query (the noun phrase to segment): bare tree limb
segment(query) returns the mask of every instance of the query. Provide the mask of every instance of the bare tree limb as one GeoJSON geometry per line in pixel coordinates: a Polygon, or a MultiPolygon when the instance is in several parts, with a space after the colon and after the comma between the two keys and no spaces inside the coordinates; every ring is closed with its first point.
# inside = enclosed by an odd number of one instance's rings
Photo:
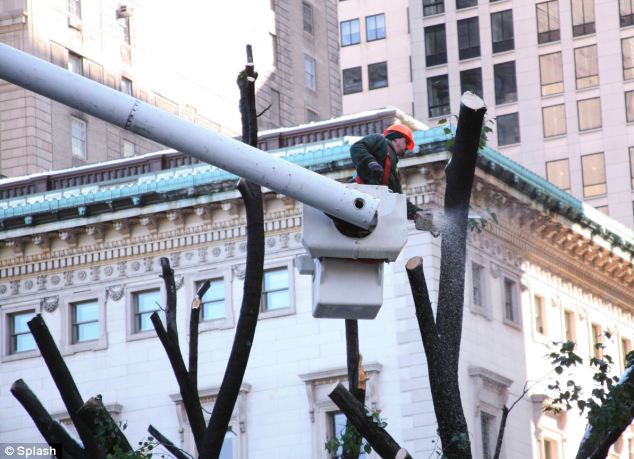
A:
{"type": "Polygon", "coordinates": [[[91,430],[96,439],[101,437],[103,447],[108,455],[116,453],[118,450],[124,453],[131,452],[132,448],[127,439],[116,423],[112,418],[103,404],[100,396],[92,397],[78,410],[77,415],[91,430]]]}
{"type": "Polygon", "coordinates": [[[528,384],[525,384],[522,394],[512,403],[510,407],[504,406],[502,413],[499,430],[496,442],[496,447],[493,459],[499,459],[501,453],[501,449],[503,441],[508,415],[517,404],[527,394],[529,389],[528,384]]]}
{"type": "Polygon", "coordinates": [[[441,352],[440,345],[440,338],[438,334],[423,268],[423,261],[422,257],[414,257],[409,259],[406,265],[406,269],[414,301],[417,321],[427,357],[428,360],[439,357],[441,352]]]}
{"type": "Polygon", "coordinates": [[[48,444],[61,443],[63,452],[65,458],[76,459],[87,459],[87,456],[83,448],[73,439],[59,422],[53,419],[37,397],[23,380],[19,379],[14,382],[10,390],[13,395],[23,406],[48,444]]]}
{"type": "Polygon", "coordinates": [[[367,413],[363,404],[358,401],[341,383],[336,383],[332,388],[328,395],[333,402],[337,405],[359,432],[382,458],[412,458],[405,449],[401,448],[395,440],[381,427],[373,422],[372,418],[367,413]]]}
{"type": "MultiPolygon", "coordinates": [[[[345,320],[347,358],[348,382],[348,390],[360,403],[365,404],[365,381],[360,381],[359,374],[361,370],[360,365],[360,360],[358,330],[358,320],[345,320]]],[[[354,440],[355,447],[351,448],[347,445],[344,445],[342,459],[357,459],[359,454],[352,451],[360,451],[362,439],[361,435],[356,435],[354,440]]],[[[352,424],[348,419],[346,425],[347,430],[352,424]]]]}
{"type": "Polygon", "coordinates": [[[154,427],[151,424],[148,428],[148,433],[154,438],[166,449],[177,459],[192,459],[192,456],[186,453],[178,447],[166,437],[162,434],[154,427]]]}
{"type": "MultiPolygon", "coordinates": [[[[215,458],[219,456],[224,439],[244,376],[255,334],[260,307],[264,260],[264,222],[262,196],[260,187],[241,179],[237,185],[245,205],[247,224],[247,245],[246,270],[243,299],[231,353],[206,432],[200,458],[215,458]]],[[[241,93],[240,106],[242,115],[243,141],[257,147],[257,120],[255,106],[255,80],[257,76],[253,68],[253,59],[250,45],[247,45],[247,64],[238,77],[238,84],[241,93]]]]}
{"type": "Polygon", "coordinates": [[[173,270],[170,266],[169,259],[163,256],[160,260],[162,271],[161,277],[163,278],[166,291],[166,309],[165,313],[166,317],[166,323],[167,333],[170,338],[178,347],[178,339],[176,315],[177,310],[176,289],[173,270]]]}
{"type": "Polygon", "coordinates": [[[86,454],[90,457],[98,458],[103,456],[103,452],[95,440],[90,430],[77,415],[77,411],[81,408],[84,403],[75,382],[62,357],[56,344],[51,335],[49,330],[40,314],[36,314],[28,323],[29,328],[34,338],[42,356],[57,387],[66,408],[85,448],[86,454]]]}
{"type": "Polygon", "coordinates": [[[172,340],[165,329],[157,312],[154,312],[151,316],[151,320],[168,357],[178,384],[183,403],[192,431],[197,448],[199,452],[205,432],[205,423],[199,398],[197,392],[192,391],[192,386],[189,375],[185,366],[177,341],[172,340]]]}
{"type": "Polygon", "coordinates": [[[202,299],[210,286],[210,280],[205,280],[196,293],[196,295],[191,309],[190,316],[189,339],[189,365],[188,369],[189,377],[193,392],[197,394],[198,392],[198,380],[197,376],[198,360],[198,334],[200,317],[201,311],[202,299]]]}

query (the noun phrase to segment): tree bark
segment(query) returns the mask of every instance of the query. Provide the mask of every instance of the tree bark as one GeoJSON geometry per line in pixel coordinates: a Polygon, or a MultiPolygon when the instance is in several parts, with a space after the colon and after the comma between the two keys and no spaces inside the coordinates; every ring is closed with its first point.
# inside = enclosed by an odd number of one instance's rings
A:
{"type": "MultiPolygon", "coordinates": [[[[87,456],[83,448],[73,439],[59,422],[53,419],[37,397],[23,380],[19,379],[13,383],[10,390],[14,397],[20,402],[31,418],[47,443],[51,445],[55,443],[61,443],[62,445],[64,459],[87,459],[87,456]]],[[[62,456],[56,456],[61,459],[62,456]]]]}
{"type": "Polygon", "coordinates": [[[486,109],[481,99],[471,94],[464,94],[462,100],[452,157],[446,168],[446,185],[441,247],[441,262],[438,303],[435,321],[422,268],[422,259],[410,260],[407,267],[415,303],[417,317],[428,364],[430,386],[444,454],[450,459],[471,459],[471,450],[467,425],[462,406],[458,378],[458,366],[462,328],[466,253],[466,241],[469,205],[484,117],[486,109]]]}
{"type": "Polygon", "coordinates": [[[198,393],[192,390],[192,386],[189,373],[188,373],[178,346],[178,342],[173,341],[165,329],[157,312],[154,312],[150,317],[158,337],[162,344],[168,357],[178,384],[183,403],[193,434],[197,449],[200,450],[205,432],[205,423],[198,393]]]}
{"type": "MultiPolygon", "coordinates": [[[[345,319],[347,358],[348,382],[348,390],[360,403],[365,404],[365,389],[360,386],[365,383],[359,381],[360,361],[358,331],[358,320],[345,319]]],[[[360,451],[362,439],[362,435],[355,435],[353,440],[355,445],[351,448],[344,444],[343,448],[342,459],[357,459],[359,455],[353,451],[360,451]]],[[[346,422],[346,429],[352,428],[352,424],[348,419],[346,422]]]]}
{"type": "Polygon", "coordinates": [[[610,394],[601,407],[599,411],[622,410],[627,409],[628,415],[624,421],[607,426],[599,426],[588,424],[577,453],[576,459],[603,459],[607,457],[610,448],[630,425],[634,419],[634,367],[628,367],[618,382],[616,386],[623,386],[627,400],[625,405],[622,400],[616,401],[610,394]]]}
{"type": "Polygon", "coordinates": [[[153,438],[154,438],[177,459],[192,459],[192,456],[183,452],[183,451],[171,442],[168,438],[163,435],[154,427],[150,424],[148,431],[153,438]]]}
{"type": "MultiPolygon", "coordinates": [[[[259,314],[262,288],[264,257],[264,220],[261,187],[241,179],[238,186],[245,205],[247,224],[247,251],[243,300],[237,325],[233,345],[223,380],[208,424],[200,457],[207,459],[218,458],[244,376],[255,334],[259,314]]],[[[248,61],[244,71],[240,73],[238,79],[241,95],[240,105],[243,125],[243,140],[253,146],[257,146],[257,120],[255,106],[255,80],[258,76],[254,71],[250,45],[247,49],[248,61]]]]}
{"type": "Polygon", "coordinates": [[[496,447],[493,459],[499,459],[501,453],[501,449],[503,442],[508,415],[510,411],[505,405],[502,412],[502,418],[501,418],[499,430],[496,442],[496,447]]]}
{"type": "Polygon", "coordinates": [[[100,441],[107,454],[114,454],[119,450],[125,453],[132,452],[132,447],[123,433],[117,424],[112,418],[103,404],[100,396],[92,397],[78,410],[77,414],[82,420],[91,430],[95,438],[100,441]]]}
{"type": "Polygon", "coordinates": [[[78,433],[88,456],[96,458],[103,456],[103,452],[95,440],[90,430],[78,416],[77,412],[83,405],[83,401],[73,378],[60,353],[58,348],[53,339],[48,328],[40,314],[37,315],[27,323],[34,338],[42,356],[57,387],[65,406],[74,425],[78,433]]]}
{"type": "Polygon", "coordinates": [[[210,286],[210,280],[205,280],[196,293],[196,297],[192,306],[190,314],[189,341],[189,363],[188,370],[191,386],[194,393],[198,394],[198,380],[197,376],[198,360],[198,335],[201,310],[201,305],[202,299],[210,286]]]}
{"type": "Polygon", "coordinates": [[[341,383],[336,383],[328,394],[330,398],[341,410],[373,448],[382,458],[386,459],[397,458],[407,458],[411,459],[411,456],[402,448],[398,444],[384,429],[378,426],[366,412],[364,405],[357,400],[341,383]]]}

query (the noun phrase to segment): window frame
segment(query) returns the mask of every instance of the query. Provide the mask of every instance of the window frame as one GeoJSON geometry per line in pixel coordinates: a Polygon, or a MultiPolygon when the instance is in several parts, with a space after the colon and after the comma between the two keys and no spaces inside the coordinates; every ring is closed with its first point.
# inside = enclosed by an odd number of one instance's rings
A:
{"type": "Polygon", "coordinates": [[[69,293],[60,297],[60,302],[62,310],[62,325],[61,330],[62,336],[60,348],[62,355],[70,355],[81,352],[102,350],[108,348],[108,339],[106,317],[106,311],[107,303],[114,301],[108,297],[104,288],[96,291],[89,291],[78,294],[69,293]],[[73,307],[75,304],[88,302],[86,301],[95,301],[98,306],[98,319],[99,337],[94,340],[76,342],[74,339],[73,320],[73,307]]]}
{"type": "MultiPolygon", "coordinates": [[[[571,191],[570,168],[570,163],[569,158],[561,158],[563,159],[548,161],[546,163],[546,177],[549,182],[564,191],[570,193],[571,191]],[[549,165],[554,165],[558,163],[566,163],[566,176],[568,187],[566,188],[561,187],[558,180],[552,180],[555,178],[551,176],[549,165]]],[[[553,171],[553,173],[556,173],[558,169],[553,171]]]]}
{"type": "Polygon", "coordinates": [[[366,37],[366,41],[369,42],[381,40],[386,38],[386,28],[385,13],[374,14],[376,15],[365,16],[366,37]],[[376,26],[377,20],[378,18],[382,18],[383,22],[382,31],[383,35],[379,36],[380,35],[376,32],[381,30],[380,28],[376,26]],[[375,24],[373,28],[370,28],[369,21],[373,19],[375,24]],[[376,34],[374,38],[370,38],[370,31],[373,30],[376,34]]]}
{"type": "Polygon", "coordinates": [[[308,55],[304,55],[304,64],[305,88],[313,91],[317,91],[316,84],[317,75],[316,77],[317,70],[316,67],[316,61],[313,57],[308,55]],[[309,71],[307,64],[311,64],[312,68],[312,75],[309,71]]]}
{"type": "Polygon", "coordinates": [[[340,21],[339,32],[340,30],[340,46],[342,47],[351,46],[355,45],[360,44],[360,39],[361,35],[360,30],[360,18],[355,18],[350,20],[340,21]],[[356,23],[357,28],[356,32],[349,31],[344,34],[344,26],[349,28],[351,31],[351,26],[356,23]],[[353,41],[356,33],[357,37],[357,41],[353,41]],[[349,39],[344,42],[344,37],[346,37],[349,39]]]}
{"type": "Polygon", "coordinates": [[[503,321],[504,323],[520,330],[522,329],[521,305],[520,284],[516,277],[506,274],[501,274],[501,295],[503,307],[503,321]],[[507,282],[510,287],[511,299],[511,309],[509,309],[507,293],[507,288],[506,290],[507,282]],[[512,315],[508,315],[509,311],[512,315]]]}
{"type": "Polygon", "coordinates": [[[41,306],[38,306],[32,301],[14,305],[4,305],[0,310],[0,318],[1,322],[0,326],[2,331],[1,350],[1,362],[6,362],[41,356],[36,343],[34,349],[22,351],[14,351],[11,341],[12,333],[12,317],[23,314],[29,314],[33,317],[41,312],[41,306]]]}
{"type": "Polygon", "coordinates": [[[545,139],[563,136],[567,135],[567,123],[565,105],[563,102],[562,104],[558,104],[542,107],[542,117],[543,135],[545,139]],[[564,111],[560,119],[559,118],[555,119],[555,123],[550,117],[547,121],[547,111],[551,111],[555,109],[560,109],[564,111]],[[560,125],[563,126],[563,130],[559,130],[550,132],[551,127],[559,127],[560,125]]]}
{"type": "Polygon", "coordinates": [[[355,94],[363,91],[363,71],[362,66],[353,67],[342,69],[342,94],[344,95],[355,94]],[[348,89],[346,85],[346,79],[345,75],[351,73],[351,71],[358,71],[359,82],[358,83],[358,89],[355,81],[355,86],[353,90],[348,89]]]}
{"type": "Polygon", "coordinates": [[[457,21],[457,30],[458,42],[459,60],[463,60],[480,57],[481,53],[481,48],[479,30],[479,17],[477,16],[462,19],[457,21]],[[469,46],[462,46],[466,44],[460,40],[464,33],[461,35],[461,27],[467,29],[468,43],[469,46]],[[475,38],[477,38],[477,45],[474,44],[475,38]],[[474,32],[473,27],[475,27],[475,35],[474,32]]]}
{"type": "Polygon", "coordinates": [[[445,23],[442,23],[424,27],[425,57],[425,61],[426,67],[432,67],[447,64],[447,44],[445,23]],[[432,45],[434,49],[431,49],[432,45]]]}
{"type": "Polygon", "coordinates": [[[493,54],[514,50],[514,29],[512,9],[505,10],[491,13],[491,30],[492,50],[493,54]],[[495,40],[496,31],[495,29],[497,21],[497,18],[500,18],[499,24],[501,28],[498,33],[502,35],[502,39],[498,40],[495,40]],[[504,19],[509,20],[504,17],[510,14],[511,23],[510,32],[508,27],[504,27],[504,19]]]}
{"type": "Polygon", "coordinates": [[[548,313],[545,296],[537,293],[534,293],[532,297],[533,315],[533,331],[537,341],[543,341],[549,337],[549,328],[548,313]]]}
{"type": "Polygon", "coordinates": [[[572,309],[564,307],[562,310],[562,336],[563,340],[573,342],[577,345],[577,316],[576,312],[572,309]],[[568,328],[568,324],[567,319],[568,317],[572,319],[570,323],[570,328],[568,328]]]}
{"type": "Polygon", "coordinates": [[[67,14],[70,16],[75,17],[79,19],[81,19],[82,15],[81,6],[81,0],[67,0],[66,5],[67,3],[67,14]]]}
{"type": "Polygon", "coordinates": [[[594,6],[594,0],[571,0],[571,5],[572,27],[573,37],[576,37],[595,33],[595,24],[596,18],[594,6]],[[581,12],[582,23],[575,23],[575,6],[580,4],[581,12]],[[591,14],[590,14],[592,21],[587,22],[586,11],[586,5],[588,2],[591,6],[591,14]]]}
{"type": "Polygon", "coordinates": [[[449,74],[444,74],[442,75],[438,75],[427,78],[427,95],[428,117],[433,118],[441,117],[450,114],[450,102],[449,79],[449,74]],[[431,80],[438,81],[444,80],[446,83],[446,103],[441,104],[431,105],[432,98],[431,98],[434,82],[431,80]],[[432,110],[440,108],[440,112],[432,112],[432,110]]]}
{"type": "Polygon", "coordinates": [[[67,66],[67,70],[75,74],[82,76],[85,74],[84,69],[84,57],[72,51],[68,51],[67,66]],[[71,64],[74,62],[76,65],[71,64]]]}
{"type": "Polygon", "coordinates": [[[224,300],[225,316],[221,318],[205,320],[203,318],[204,306],[201,302],[200,308],[199,325],[199,332],[214,330],[227,329],[233,328],[235,324],[235,316],[233,306],[233,289],[234,279],[232,270],[223,268],[219,270],[214,267],[210,270],[201,271],[191,275],[186,276],[185,281],[188,288],[186,292],[187,297],[194,301],[199,285],[206,280],[222,280],[224,283],[224,300]]]}
{"type": "Polygon", "coordinates": [[[556,52],[539,55],[540,80],[541,92],[542,97],[552,95],[564,93],[563,69],[562,54],[561,50],[556,52]],[[546,74],[550,64],[554,65],[549,73],[553,74],[553,80],[546,78],[551,76],[546,74]],[[551,59],[555,56],[558,56],[558,69],[556,59],[551,59]],[[555,79],[559,76],[559,80],[555,79]]]}
{"type": "Polygon", "coordinates": [[[481,257],[472,257],[470,261],[469,270],[469,297],[471,308],[471,312],[482,316],[489,320],[493,318],[492,314],[491,303],[489,297],[489,287],[486,263],[481,257]],[[475,270],[476,266],[480,273],[480,277],[479,286],[480,303],[479,305],[475,298],[476,294],[475,270]]]}
{"type": "Polygon", "coordinates": [[[548,0],[550,1],[541,2],[536,4],[537,36],[539,45],[554,42],[560,40],[560,20],[558,0],[548,0]],[[540,12],[546,19],[546,30],[540,30],[540,12]],[[552,10],[556,11],[556,19],[552,11],[552,10]],[[552,20],[554,24],[550,24],[552,20]]]}
{"type": "Polygon", "coordinates": [[[621,28],[629,26],[634,25],[634,0],[619,0],[619,10],[620,26],[621,28]]]}
{"type": "Polygon", "coordinates": [[[517,82],[517,73],[515,60],[494,64],[493,68],[494,78],[494,83],[495,101],[497,106],[507,104],[516,103],[518,99],[517,82]],[[499,91],[498,81],[509,84],[509,89],[503,92],[499,91]],[[512,66],[512,75],[513,77],[512,86],[509,78],[507,78],[511,73],[507,71],[506,67],[510,68],[512,66]],[[498,80],[498,75],[505,77],[498,80]],[[505,69],[504,72],[500,72],[501,69],[505,69]]]}
{"type": "Polygon", "coordinates": [[[73,115],[71,115],[70,125],[71,143],[71,153],[73,158],[78,158],[83,160],[87,160],[87,122],[83,119],[73,115]],[[83,138],[75,136],[75,127],[82,127],[83,138]]]}
{"type": "Polygon", "coordinates": [[[634,122],[634,90],[630,90],[632,91],[626,91],[624,95],[625,95],[626,120],[627,124],[628,123],[634,122]]]}
{"type": "Polygon", "coordinates": [[[498,147],[517,145],[521,142],[521,135],[519,119],[519,112],[513,112],[508,114],[498,115],[496,121],[497,129],[497,137],[498,147]],[[517,118],[517,138],[513,138],[513,142],[503,143],[501,141],[500,133],[501,131],[500,126],[502,126],[501,120],[511,117],[517,118]]]}
{"type": "Polygon", "coordinates": [[[296,310],[295,289],[295,273],[293,269],[293,260],[289,260],[288,262],[275,264],[265,265],[264,270],[264,274],[262,280],[262,293],[260,305],[260,311],[259,318],[264,319],[291,315],[295,314],[296,310]],[[285,308],[273,309],[269,310],[265,309],[266,303],[265,276],[267,272],[276,271],[282,269],[286,269],[288,277],[288,284],[289,306],[285,308]]]}
{"type": "Polygon", "coordinates": [[[634,36],[632,37],[621,38],[622,63],[623,71],[623,80],[629,80],[634,79],[634,36]],[[625,51],[626,47],[624,45],[626,41],[630,41],[632,45],[627,48],[630,50],[630,55],[627,60],[630,62],[629,67],[626,67],[626,55],[625,51]]]}
{"type": "Polygon", "coordinates": [[[423,17],[433,16],[445,13],[444,4],[444,0],[423,0],[423,17]]]}
{"type": "Polygon", "coordinates": [[[456,0],[456,10],[459,10],[472,7],[476,7],[478,3],[478,0],[456,0]]]}
{"type": "Polygon", "coordinates": [[[600,129],[602,126],[602,118],[600,98],[598,96],[593,98],[589,98],[585,99],[577,100],[577,108],[578,128],[580,132],[591,131],[596,129],[600,129]],[[593,125],[586,127],[582,127],[582,121],[581,112],[582,104],[586,104],[592,101],[598,101],[599,105],[598,107],[599,123],[598,125],[593,125]]]}
{"type": "Polygon", "coordinates": [[[634,146],[630,146],[632,147],[628,147],[628,151],[630,159],[630,167],[631,185],[631,189],[634,190],[634,146]]]}
{"type": "Polygon", "coordinates": [[[473,92],[481,98],[483,98],[482,68],[480,67],[476,67],[474,68],[460,71],[460,89],[462,95],[466,90],[476,89],[473,92]],[[479,86],[473,85],[471,84],[473,79],[466,81],[466,76],[469,76],[470,79],[472,75],[478,75],[479,81],[479,86]]]}
{"type": "MultiPolygon", "coordinates": [[[[136,282],[126,286],[124,295],[122,299],[125,303],[126,307],[127,324],[126,329],[127,333],[126,340],[131,341],[152,338],[156,336],[154,328],[146,330],[137,330],[137,316],[136,312],[137,306],[135,302],[135,294],[156,290],[159,290],[159,303],[164,308],[166,304],[166,296],[164,283],[146,282],[136,282]]],[[[164,322],[165,316],[163,311],[159,309],[158,312],[164,322]]]]}
{"type": "Polygon", "coordinates": [[[573,53],[575,66],[575,86],[577,90],[595,87],[600,84],[599,76],[598,53],[597,44],[591,44],[591,45],[575,48],[573,53]],[[580,70],[585,70],[579,66],[582,66],[584,62],[586,63],[591,63],[591,57],[586,56],[582,56],[582,51],[590,48],[594,48],[594,61],[592,63],[596,69],[595,73],[582,74],[582,76],[579,76],[580,70]],[[585,57],[582,61],[581,57],[585,57]]]}
{"type": "Polygon", "coordinates": [[[603,196],[607,195],[607,180],[605,160],[605,154],[601,152],[582,155],[581,158],[582,182],[583,190],[583,194],[584,198],[591,198],[603,196]],[[585,163],[586,158],[595,157],[599,156],[601,157],[601,164],[603,171],[603,181],[601,182],[586,183],[586,175],[587,175],[585,166],[586,162],[585,163]],[[599,190],[596,192],[591,192],[586,188],[592,188],[595,187],[599,187],[599,190]]]}
{"type": "Polygon", "coordinates": [[[131,46],[131,22],[129,16],[124,16],[117,19],[118,24],[121,30],[123,44],[127,46],[131,46]]]}
{"type": "Polygon", "coordinates": [[[590,351],[589,356],[598,359],[602,359],[604,354],[604,348],[598,347],[597,349],[597,345],[601,345],[605,346],[605,338],[603,334],[604,328],[601,324],[593,321],[589,321],[589,337],[590,351]]]}
{"type": "MultiPolygon", "coordinates": [[[[368,90],[372,90],[384,88],[389,86],[389,77],[388,72],[387,61],[379,62],[368,64],[367,68],[368,76],[368,90]],[[371,69],[378,68],[383,65],[385,68],[385,84],[378,85],[372,82],[371,73],[371,69]]],[[[382,79],[377,81],[383,81],[382,79]]]]}
{"type": "Polygon", "coordinates": [[[131,141],[126,139],[122,139],[122,157],[126,158],[127,157],[131,157],[136,155],[136,153],[137,147],[135,143],[131,141]],[[131,146],[132,148],[131,153],[128,147],[131,146]]]}
{"type": "Polygon", "coordinates": [[[313,5],[305,1],[302,1],[302,13],[303,31],[311,35],[314,35],[314,16],[313,5]]]}
{"type": "Polygon", "coordinates": [[[124,76],[121,76],[120,83],[120,92],[127,95],[132,96],[134,91],[133,82],[132,80],[124,76]]]}

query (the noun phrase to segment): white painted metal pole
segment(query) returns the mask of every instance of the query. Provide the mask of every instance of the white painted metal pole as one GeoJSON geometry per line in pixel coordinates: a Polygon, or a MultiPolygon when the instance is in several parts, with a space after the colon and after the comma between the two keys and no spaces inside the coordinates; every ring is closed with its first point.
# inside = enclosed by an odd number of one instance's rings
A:
{"type": "Polygon", "coordinates": [[[379,200],[342,184],[228,137],[208,130],[120,92],[6,45],[0,43],[0,78],[160,143],[192,156],[230,172],[360,227],[368,229],[374,222],[379,200]]]}

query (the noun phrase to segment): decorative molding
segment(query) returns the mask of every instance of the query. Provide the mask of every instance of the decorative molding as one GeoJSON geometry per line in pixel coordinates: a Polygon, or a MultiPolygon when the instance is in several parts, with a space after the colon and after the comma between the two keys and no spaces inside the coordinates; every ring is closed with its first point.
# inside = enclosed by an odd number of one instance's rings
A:
{"type": "Polygon", "coordinates": [[[53,296],[51,297],[46,297],[41,299],[40,302],[40,310],[45,310],[46,312],[50,313],[54,312],[57,308],[59,304],[59,297],[57,296],[53,296]]]}
{"type": "Polygon", "coordinates": [[[153,215],[145,215],[139,218],[139,223],[148,230],[150,234],[154,235],[158,234],[158,226],[157,217],[153,215]]]}
{"type": "Polygon", "coordinates": [[[153,271],[154,263],[154,257],[152,256],[148,256],[150,257],[144,257],[143,260],[145,272],[151,272],[153,271]]]}
{"type": "Polygon", "coordinates": [[[73,280],[74,272],[71,270],[67,271],[65,271],[63,272],[64,282],[64,286],[72,286],[73,284],[73,280]]]}
{"type": "Polygon", "coordinates": [[[170,255],[170,265],[172,268],[176,268],[180,266],[180,262],[181,254],[180,252],[172,252],[170,255]]]}
{"type": "Polygon", "coordinates": [[[78,241],[77,236],[75,231],[69,230],[64,230],[59,232],[58,233],[58,237],[61,241],[65,242],[68,246],[72,248],[76,248],[77,246],[78,241]]]}
{"type": "Polygon", "coordinates": [[[184,213],[180,210],[173,210],[166,212],[166,216],[167,220],[175,225],[179,228],[183,228],[185,224],[184,213]]]}
{"type": "Polygon", "coordinates": [[[119,220],[112,222],[113,229],[118,233],[124,238],[129,238],[130,236],[131,230],[129,222],[126,220],[119,220]]]}
{"type": "Polygon", "coordinates": [[[236,264],[231,267],[233,275],[238,279],[243,280],[245,279],[246,271],[246,264],[236,264]]]}
{"type": "Polygon", "coordinates": [[[231,200],[229,201],[223,201],[221,204],[221,208],[230,219],[234,219],[239,216],[240,206],[239,201],[231,200]]]}
{"type": "Polygon", "coordinates": [[[119,301],[123,296],[125,289],[123,284],[116,284],[118,285],[113,285],[106,288],[106,298],[110,298],[114,301],[119,301]]]}
{"type": "Polygon", "coordinates": [[[14,280],[10,282],[10,289],[11,295],[18,295],[20,291],[20,280],[14,280]]]}
{"type": "Polygon", "coordinates": [[[231,258],[234,257],[235,251],[235,243],[233,242],[228,242],[226,243],[225,244],[225,253],[227,258],[231,258]]]}
{"type": "Polygon", "coordinates": [[[46,234],[37,234],[32,236],[32,243],[41,250],[45,252],[49,251],[50,249],[50,239],[48,235],[46,234]]]}
{"type": "Polygon", "coordinates": [[[24,242],[22,239],[16,238],[14,239],[10,239],[5,241],[5,246],[10,248],[12,249],[14,254],[20,257],[24,256],[24,242]]]}
{"type": "Polygon", "coordinates": [[[102,227],[97,225],[90,225],[86,227],[86,234],[94,239],[94,241],[98,244],[102,244],[104,241],[104,232],[102,227]]]}
{"type": "Polygon", "coordinates": [[[100,279],[100,266],[94,266],[90,268],[90,277],[91,281],[99,281],[100,279]]]}
{"type": "Polygon", "coordinates": [[[36,282],[38,289],[38,291],[42,291],[46,290],[47,278],[47,276],[45,275],[38,275],[37,278],[36,282]]]}
{"type": "MultiPolygon", "coordinates": [[[[198,249],[198,260],[200,264],[203,264],[207,262],[208,247],[202,247],[198,249]]],[[[216,249],[220,250],[219,248],[216,249]]],[[[216,256],[218,255],[213,255],[216,256]]]]}

